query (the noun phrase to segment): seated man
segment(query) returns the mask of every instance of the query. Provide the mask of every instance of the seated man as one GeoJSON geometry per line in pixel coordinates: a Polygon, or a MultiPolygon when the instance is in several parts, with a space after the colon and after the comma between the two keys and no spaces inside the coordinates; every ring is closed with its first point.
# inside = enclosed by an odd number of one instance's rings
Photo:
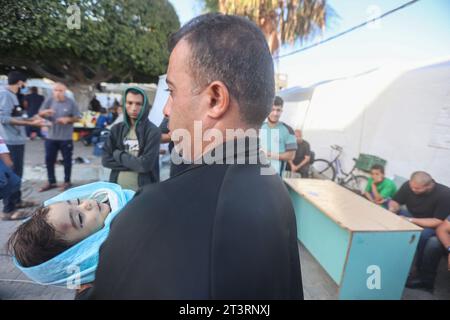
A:
{"type": "Polygon", "coordinates": [[[397,191],[397,187],[393,181],[385,177],[385,171],[383,166],[379,165],[373,165],[370,171],[371,176],[368,180],[367,186],[364,195],[368,200],[377,204],[385,206],[387,209],[387,204],[390,199],[394,196],[397,191]]]}
{"type": "Polygon", "coordinates": [[[297,149],[293,160],[288,160],[286,171],[291,172],[290,177],[293,178],[309,178],[309,168],[311,161],[311,151],[309,143],[303,139],[302,132],[299,128],[295,130],[295,135],[297,143],[297,149]]]}
{"type": "Polygon", "coordinates": [[[435,230],[450,213],[450,188],[435,182],[429,174],[425,172],[419,171],[413,173],[409,181],[404,183],[388,205],[390,211],[397,213],[405,217],[409,221],[423,228],[419,241],[416,255],[415,266],[418,273],[417,275],[409,279],[406,286],[410,288],[423,288],[431,290],[434,288],[434,282],[436,273],[436,269],[427,263],[429,260],[425,258],[429,253],[429,248],[432,243],[436,241],[436,235],[435,230]],[[407,211],[400,209],[400,205],[406,205],[407,211]]]}
{"type": "Polygon", "coordinates": [[[450,272],[450,214],[445,221],[437,228],[436,233],[442,245],[443,245],[448,256],[448,269],[450,272]]]}
{"type": "Polygon", "coordinates": [[[45,202],[43,206],[37,209],[32,217],[19,226],[8,241],[8,250],[14,258],[15,265],[32,280],[42,284],[66,286],[72,282],[76,285],[93,282],[98,261],[99,248],[108,235],[110,223],[133,196],[135,192],[128,190],[123,190],[119,185],[103,182],[96,182],[69,190],[45,202]]]}

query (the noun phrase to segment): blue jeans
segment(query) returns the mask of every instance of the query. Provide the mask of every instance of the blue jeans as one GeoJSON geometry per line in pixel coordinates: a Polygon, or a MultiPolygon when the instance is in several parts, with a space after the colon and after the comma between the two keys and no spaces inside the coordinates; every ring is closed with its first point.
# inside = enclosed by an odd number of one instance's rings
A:
{"type": "Polygon", "coordinates": [[[70,183],[71,175],[72,162],[73,144],[72,140],[66,140],[62,141],[56,140],[51,140],[47,139],[45,142],[45,149],[46,153],[45,158],[47,168],[48,180],[50,184],[56,184],[55,169],[55,165],[57,158],[58,151],[61,151],[63,157],[64,171],[64,182],[70,183]]]}
{"type": "Polygon", "coordinates": [[[422,281],[433,286],[437,273],[437,269],[439,265],[441,259],[447,252],[447,250],[436,236],[432,236],[434,237],[430,237],[425,246],[420,267],[418,266],[419,275],[422,281]]]}
{"type": "Polygon", "coordinates": [[[4,199],[3,200],[4,205],[3,210],[4,213],[10,213],[15,211],[16,204],[16,200],[10,198],[20,191],[21,183],[21,179],[7,166],[0,159],[0,199],[4,199]]]}
{"type": "MultiPolygon", "coordinates": [[[[25,145],[7,145],[13,165],[12,171],[21,179],[23,175],[24,159],[25,145]]],[[[21,203],[21,193],[20,188],[14,192],[8,197],[3,199],[4,208],[14,208],[10,210],[12,211],[16,210],[15,209],[15,205],[21,203]]]]}
{"type": "MultiPolygon", "coordinates": [[[[442,256],[446,251],[444,247],[436,236],[435,229],[431,228],[424,228],[420,236],[417,248],[415,264],[420,277],[422,281],[433,286],[436,275],[437,268],[440,260],[442,256]]],[[[411,213],[406,210],[400,210],[399,215],[407,217],[413,217],[411,213]]]]}

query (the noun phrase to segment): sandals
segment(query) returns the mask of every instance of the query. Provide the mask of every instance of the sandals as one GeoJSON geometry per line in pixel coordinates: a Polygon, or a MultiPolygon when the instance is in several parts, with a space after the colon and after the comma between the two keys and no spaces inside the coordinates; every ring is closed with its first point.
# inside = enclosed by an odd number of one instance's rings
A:
{"type": "Polygon", "coordinates": [[[58,187],[56,186],[58,185],[54,184],[47,183],[46,185],[42,186],[39,190],[39,192],[44,192],[58,187]]]}
{"type": "Polygon", "coordinates": [[[65,182],[60,188],[61,191],[65,191],[71,188],[72,188],[72,184],[68,182],[65,182]]]}
{"type": "MultiPolygon", "coordinates": [[[[40,188],[39,191],[40,192],[44,192],[49,190],[54,189],[58,187],[57,184],[53,184],[47,183],[47,184],[40,188]]],[[[72,188],[72,184],[67,182],[66,182],[62,184],[60,188],[61,191],[65,191],[71,188],[72,188]]]]}

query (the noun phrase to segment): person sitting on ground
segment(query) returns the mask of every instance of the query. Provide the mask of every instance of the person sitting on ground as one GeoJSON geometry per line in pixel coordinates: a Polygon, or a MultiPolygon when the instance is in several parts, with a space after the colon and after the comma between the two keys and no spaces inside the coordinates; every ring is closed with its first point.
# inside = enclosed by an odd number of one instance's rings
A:
{"type": "Polygon", "coordinates": [[[436,233],[438,238],[444,247],[447,253],[448,257],[448,269],[450,272],[450,214],[445,221],[436,229],[436,233]]]}
{"type": "Polygon", "coordinates": [[[309,169],[311,161],[311,151],[309,143],[303,139],[302,132],[299,128],[295,130],[295,135],[297,142],[297,149],[295,153],[295,157],[294,160],[288,160],[286,171],[291,172],[290,177],[293,178],[309,178],[309,169]]]}
{"type": "Polygon", "coordinates": [[[394,196],[397,191],[397,188],[395,184],[392,180],[385,177],[385,170],[383,166],[375,164],[371,168],[370,172],[371,176],[368,180],[367,186],[365,190],[364,195],[368,200],[384,207],[387,208],[387,204],[390,199],[394,196]]]}
{"type": "Polygon", "coordinates": [[[134,195],[134,191],[122,189],[119,185],[105,182],[96,182],[68,190],[45,202],[43,206],[39,207],[30,218],[20,225],[9,239],[7,247],[9,252],[14,258],[15,265],[32,280],[41,284],[65,286],[72,280],[74,276],[79,276],[80,284],[84,284],[93,282],[98,261],[99,248],[108,235],[111,222],[134,195]],[[72,266],[77,266],[79,272],[75,275],[71,274],[69,270],[72,266]]]}
{"type": "Polygon", "coordinates": [[[429,290],[433,290],[436,273],[437,264],[431,264],[432,261],[426,257],[438,247],[442,248],[442,246],[436,238],[436,229],[450,214],[450,188],[434,181],[432,177],[427,173],[422,171],[418,171],[413,173],[409,181],[405,182],[393,198],[388,204],[389,210],[399,214],[404,217],[409,221],[423,228],[417,248],[415,263],[416,274],[411,275],[406,284],[407,288],[421,288],[429,290]],[[400,209],[400,205],[406,205],[406,210],[400,209]]]}

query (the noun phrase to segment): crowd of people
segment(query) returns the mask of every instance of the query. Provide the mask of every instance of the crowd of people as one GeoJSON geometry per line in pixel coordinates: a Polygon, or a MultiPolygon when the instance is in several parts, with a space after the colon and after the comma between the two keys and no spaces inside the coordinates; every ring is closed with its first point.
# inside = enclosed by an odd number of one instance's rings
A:
{"type": "MultiPolygon", "coordinates": [[[[280,121],[284,100],[274,96],[273,63],[265,38],[258,28],[244,18],[207,14],[194,19],[172,36],[167,80],[170,96],[164,110],[164,120],[159,127],[147,120],[151,107],[145,91],[138,87],[130,87],[123,93],[122,118],[111,126],[103,148],[102,165],[112,170],[108,184],[71,188],[72,145],[73,124],[82,117],[76,102],[65,94],[66,88],[61,82],[54,85],[52,96],[44,100],[37,97],[35,91],[26,100],[28,117],[24,118],[16,95],[26,83],[26,77],[16,70],[8,75],[8,86],[0,92],[0,151],[0,193],[4,203],[2,219],[12,220],[32,217],[18,228],[10,238],[9,249],[21,270],[40,283],[59,283],[66,280],[58,268],[62,253],[69,263],[87,243],[97,245],[83,265],[90,272],[83,276],[77,297],[90,299],[121,298],[193,299],[199,298],[234,299],[301,299],[303,295],[294,210],[287,191],[280,176],[306,178],[314,156],[308,142],[303,139],[302,131],[293,129],[280,121]],[[193,132],[192,122],[201,120],[205,127],[201,130],[256,129],[261,133],[258,144],[245,143],[246,149],[227,154],[227,145],[236,141],[203,141],[209,153],[223,153],[223,159],[243,156],[247,161],[252,154],[263,153],[265,161],[241,165],[215,162],[210,165],[182,163],[171,163],[170,179],[160,184],[159,159],[161,143],[170,143],[169,149],[173,151],[172,132],[182,128],[193,132]],[[42,192],[58,187],[54,169],[57,153],[61,151],[64,161],[64,183],[60,186],[63,193],[31,211],[38,204],[21,199],[20,191],[27,127],[30,135],[40,135],[36,129],[44,126],[49,128],[45,143],[48,182],[41,188],[42,192]],[[277,174],[262,177],[259,170],[270,164],[277,174]],[[42,269],[41,265],[51,261],[56,270],[42,269]],[[111,226],[110,212],[120,212],[111,226]],[[254,74],[265,80],[255,81],[254,74]],[[254,50],[262,53],[255,58],[254,50]],[[96,186],[103,192],[96,192],[96,186]]],[[[417,271],[408,281],[408,287],[433,287],[437,266],[442,255],[449,250],[450,189],[436,182],[426,172],[417,172],[397,191],[394,183],[385,177],[383,167],[374,165],[365,194],[368,200],[382,206],[424,228],[418,246],[415,266],[417,271]]],[[[104,120],[99,129],[103,130],[112,121],[104,120]]],[[[184,152],[192,152],[191,158],[199,156],[194,149],[184,152]]],[[[245,142],[255,138],[245,136],[245,142]]]]}

